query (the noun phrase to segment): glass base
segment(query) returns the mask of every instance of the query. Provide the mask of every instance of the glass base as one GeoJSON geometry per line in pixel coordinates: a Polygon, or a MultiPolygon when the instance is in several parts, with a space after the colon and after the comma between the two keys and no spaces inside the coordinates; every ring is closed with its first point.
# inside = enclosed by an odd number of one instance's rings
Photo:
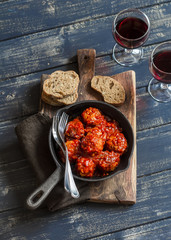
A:
{"type": "Polygon", "coordinates": [[[148,86],[148,91],[152,98],[157,101],[160,102],[165,102],[163,103],[170,102],[171,100],[171,90],[170,85],[162,83],[158,81],[154,78],[152,78],[149,83],[148,86]]]}
{"type": "Polygon", "coordinates": [[[113,49],[113,55],[112,55],[114,60],[119,64],[123,66],[131,66],[139,62],[143,55],[143,51],[142,48],[130,49],[126,49],[122,47],[118,44],[116,43],[113,49]]]}

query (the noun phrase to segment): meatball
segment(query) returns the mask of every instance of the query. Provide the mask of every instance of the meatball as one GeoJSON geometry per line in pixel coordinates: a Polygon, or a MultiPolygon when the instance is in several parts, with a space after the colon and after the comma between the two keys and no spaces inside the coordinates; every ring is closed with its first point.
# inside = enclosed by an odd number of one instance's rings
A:
{"type": "Polygon", "coordinates": [[[102,151],[105,143],[106,137],[106,133],[103,132],[100,128],[96,127],[89,130],[87,134],[81,141],[81,147],[84,152],[92,156],[97,154],[102,151]]]}
{"type": "Polygon", "coordinates": [[[104,151],[102,152],[97,156],[93,159],[96,164],[97,164],[98,168],[104,172],[107,172],[112,171],[119,165],[120,159],[120,154],[118,153],[113,152],[115,151],[110,152],[108,151],[104,151]]]}
{"type": "Polygon", "coordinates": [[[107,134],[106,131],[106,127],[102,125],[98,125],[94,127],[88,126],[85,128],[85,135],[91,132],[92,134],[95,133],[93,134],[103,138],[105,141],[106,139],[107,134]]]}
{"type": "Polygon", "coordinates": [[[116,132],[110,136],[106,141],[106,149],[110,151],[114,151],[119,153],[122,154],[126,151],[127,147],[127,141],[123,134],[119,132],[116,132]]]}
{"type": "Polygon", "coordinates": [[[84,128],[83,124],[80,120],[76,118],[76,119],[73,120],[68,123],[65,133],[65,135],[67,138],[68,140],[68,137],[71,138],[79,139],[83,137],[84,135],[84,128]]]}
{"type": "Polygon", "coordinates": [[[83,120],[84,121],[86,125],[90,125],[94,126],[96,125],[103,124],[103,123],[105,120],[104,116],[101,113],[98,109],[91,107],[90,107],[85,110],[83,112],[81,116],[82,116],[83,120]]]}
{"type": "Polygon", "coordinates": [[[76,168],[78,169],[76,169],[79,175],[83,177],[91,177],[95,174],[94,173],[96,166],[95,162],[90,158],[81,157],[77,159],[77,163],[76,168]]]}
{"type": "MultiPolygon", "coordinates": [[[[117,121],[112,119],[108,116],[103,115],[99,109],[90,107],[81,112],[83,113],[68,123],[65,133],[65,142],[68,150],[68,154],[69,160],[74,166],[75,170],[79,176],[84,177],[102,177],[107,175],[116,168],[119,164],[121,155],[127,150],[127,141],[117,121]]],[[[61,157],[63,162],[65,163],[65,159],[61,149],[60,151],[61,157]]]]}
{"type": "Polygon", "coordinates": [[[66,141],[66,144],[68,152],[68,157],[70,162],[76,162],[74,161],[78,158],[80,147],[80,141],[76,139],[72,140],[66,141]]]}
{"type": "Polygon", "coordinates": [[[107,122],[105,128],[105,129],[107,136],[107,140],[110,136],[111,135],[115,133],[115,132],[119,132],[120,130],[117,122],[115,121],[111,122],[107,122]]]}

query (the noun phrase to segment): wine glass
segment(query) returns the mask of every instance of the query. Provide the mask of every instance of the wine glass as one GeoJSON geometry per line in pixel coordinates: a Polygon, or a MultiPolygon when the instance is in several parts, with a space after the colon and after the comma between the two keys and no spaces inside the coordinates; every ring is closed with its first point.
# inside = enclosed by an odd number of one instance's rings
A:
{"type": "Polygon", "coordinates": [[[154,99],[159,102],[170,102],[171,100],[171,41],[167,41],[169,42],[159,44],[152,52],[150,57],[149,68],[154,78],[152,78],[149,82],[148,87],[148,91],[153,98],[154,99]]]}
{"type": "Polygon", "coordinates": [[[112,30],[114,38],[115,39],[117,43],[115,45],[113,49],[113,59],[118,63],[121,65],[126,66],[131,66],[134,64],[139,62],[143,55],[143,52],[141,47],[147,39],[150,31],[150,22],[146,14],[141,11],[137,9],[126,9],[117,14],[114,20],[112,30]]]}

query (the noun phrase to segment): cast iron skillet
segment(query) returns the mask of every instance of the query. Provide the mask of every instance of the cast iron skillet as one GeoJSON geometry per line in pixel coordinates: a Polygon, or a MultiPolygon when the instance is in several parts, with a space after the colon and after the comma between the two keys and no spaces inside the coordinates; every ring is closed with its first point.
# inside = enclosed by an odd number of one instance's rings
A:
{"type": "MultiPolygon", "coordinates": [[[[111,105],[104,102],[99,101],[87,100],[70,105],[62,108],[57,111],[56,115],[60,117],[64,111],[70,116],[69,121],[80,115],[86,108],[90,107],[94,107],[99,109],[105,115],[117,121],[122,129],[128,143],[128,149],[126,153],[122,155],[120,163],[118,167],[108,175],[103,177],[98,177],[86,178],[79,176],[75,173],[73,168],[73,174],[74,178],[82,181],[93,182],[98,181],[102,181],[111,177],[128,169],[133,151],[134,145],[134,136],[132,128],[128,120],[118,109],[111,105]]],[[[57,168],[47,180],[40,186],[28,197],[27,202],[27,206],[31,209],[35,209],[40,206],[55,186],[60,180],[61,173],[65,167],[59,157],[57,147],[52,135],[51,128],[49,134],[49,145],[50,151],[55,162],[57,166],[57,168]]]]}
{"type": "MultiPolygon", "coordinates": [[[[64,107],[58,110],[56,114],[57,116],[61,116],[63,112],[67,113],[70,116],[69,121],[80,115],[86,108],[90,107],[94,107],[99,109],[104,115],[108,116],[112,119],[116,120],[119,124],[120,128],[121,127],[126,138],[128,143],[128,149],[126,153],[122,155],[120,163],[118,167],[108,175],[103,177],[97,177],[87,178],[79,176],[74,172],[74,168],[72,168],[73,170],[73,174],[74,178],[84,181],[93,182],[98,181],[102,181],[111,177],[128,169],[130,162],[130,161],[134,146],[134,136],[132,128],[128,120],[127,119],[118,109],[111,105],[101,101],[86,100],[88,101],[85,101],[79,102],[69,106],[64,107]]],[[[64,170],[65,166],[64,165],[59,158],[58,153],[51,131],[50,130],[49,137],[49,145],[52,156],[55,162],[61,165],[64,170]]]]}

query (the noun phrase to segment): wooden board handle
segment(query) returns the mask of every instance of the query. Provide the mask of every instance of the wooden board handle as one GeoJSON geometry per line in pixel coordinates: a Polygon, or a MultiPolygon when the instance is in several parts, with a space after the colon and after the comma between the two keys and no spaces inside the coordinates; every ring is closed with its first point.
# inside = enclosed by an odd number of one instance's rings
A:
{"type": "Polygon", "coordinates": [[[93,90],[91,88],[91,80],[93,77],[95,73],[95,66],[96,50],[94,49],[79,49],[77,50],[78,66],[80,79],[79,90],[78,89],[79,95],[79,101],[84,100],[88,100],[92,99],[92,94],[93,90]]]}
{"type": "Polygon", "coordinates": [[[86,77],[92,78],[94,76],[95,68],[95,64],[96,50],[94,49],[78,49],[77,52],[78,64],[80,77],[82,78],[84,76],[88,76],[86,77]]]}

